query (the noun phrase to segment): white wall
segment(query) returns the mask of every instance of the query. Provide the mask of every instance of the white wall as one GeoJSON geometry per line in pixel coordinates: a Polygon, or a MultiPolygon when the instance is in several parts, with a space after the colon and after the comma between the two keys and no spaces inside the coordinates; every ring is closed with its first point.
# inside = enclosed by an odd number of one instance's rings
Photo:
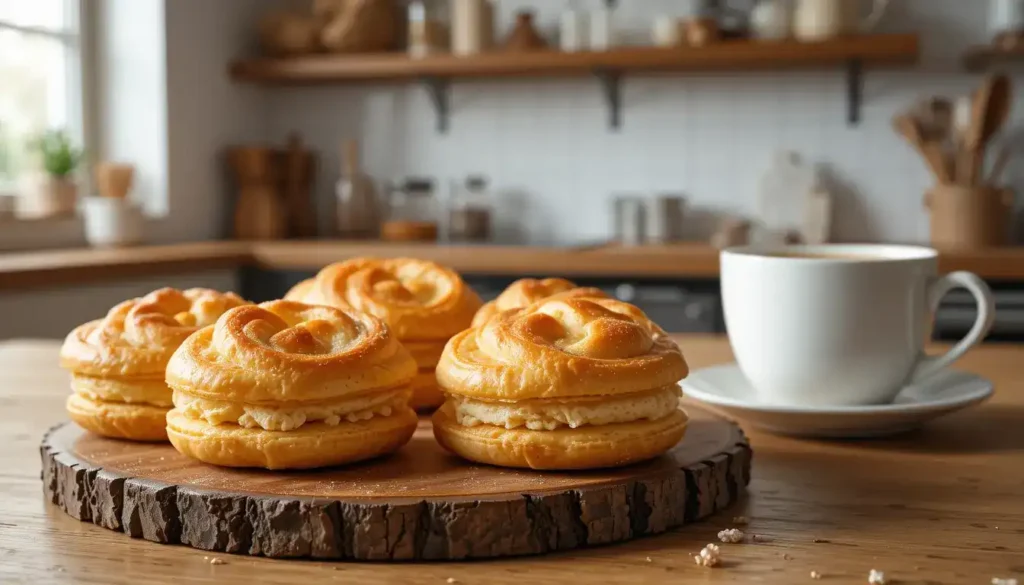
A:
{"type": "Polygon", "coordinates": [[[262,143],[267,137],[267,96],[262,89],[232,83],[227,74],[229,61],[249,52],[254,42],[257,18],[267,9],[268,0],[164,0],[167,37],[167,93],[168,215],[155,235],[161,241],[184,241],[215,238],[224,235],[231,203],[231,189],[224,156],[225,150],[232,145],[262,143]]]}
{"type": "MultiPolygon", "coordinates": [[[[985,0],[894,0],[881,30],[922,32],[923,62],[917,69],[867,72],[862,125],[853,129],[846,124],[845,79],[842,71],[734,74],[626,79],[623,130],[617,134],[607,130],[604,103],[593,79],[459,83],[454,86],[450,134],[436,135],[434,114],[426,94],[416,86],[325,87],[270,90],[271,139],[280,140],[292,129],[299,130],[324,156],[317,196],[326,205],[338,169],[337,146],[343,137],[354,136],[364,140],[366,165],[379,178],[421,174],[447,179],[471,173],[486,173],[503,192],[498,213],[506,238],[521,232],[530,240],[565,242],[606,238],[611,227],[609,197],[622,192],[683,191],[700,210],[748,214],[755,210],[756,182],[775,149],[791,149],[829,168],[840,190],[835,235],[838,240],[927,240],[927,220],[920,202],[930,180],[918,158],[890,129],[891,116],[920,96],[967,93],[979,79],[959,72],[959,59],[965,46],[988,41],[985,0]]],[[[643,37],[653,15],[679,12],[680,0],[623,0],[619,15],[633,37],[643,37]]],[[[500,0],[501,21],[506,28],[516,8],[540,8],[538,18],[543,28],[551,28],[564,2],[500,0]]],[[[1013,169],[1016,184],[1021,187],[1024,174],[1019,166],[1013,169]]]]}

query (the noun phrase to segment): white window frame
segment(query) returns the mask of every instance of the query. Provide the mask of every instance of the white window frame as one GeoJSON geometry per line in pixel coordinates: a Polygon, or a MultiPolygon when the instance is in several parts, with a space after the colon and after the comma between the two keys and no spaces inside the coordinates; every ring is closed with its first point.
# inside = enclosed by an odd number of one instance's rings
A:
{"type": "MultiPolygon", "coordinates": [[[[78,176],[84,192],[91,183],[91,170],[96,159],[99,140],[95,124],[97,107],[96,100],[95,24],[96,20],[95,3],[88,0],[63,0],[66,18],[64,30],[56,30],[42,27],[26,26],[0,20],[0,28],[53,39],[64,43],[68,56],[65,69],[66,105],[66,130],[77,144],[81,145],[85,152],[82,166],[78,176]]],[[[4,221],[4,229],[0,230],[0,251],[6,248],[38,247],[57,245],[71,241],[81,241],[81,227],[79,217],[39,221],[4,221]],[[31,230],[19,229],[18,223],[31,225],[31,230]]]]}

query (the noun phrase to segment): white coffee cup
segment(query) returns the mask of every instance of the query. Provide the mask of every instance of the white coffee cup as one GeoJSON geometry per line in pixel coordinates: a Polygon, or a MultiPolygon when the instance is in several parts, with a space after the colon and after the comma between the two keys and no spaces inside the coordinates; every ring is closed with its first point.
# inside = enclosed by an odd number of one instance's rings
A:
{"type": "Polygon", "coordinates": [[[963,271],[937,277],[937,251],[923,247],[886,245],[826,245],[730,248],[721,252],[721,285],[728,336],[738,364],[763,403],[786,405],[861,405],[891,402],[905,385],[927,377],[949,366],[982,340],[991,328],[995,309],[990,289],[977,275],[963,271]],[[977,302],[978,316],[969,333],[943,356],[927,356],[923,350],[940,300],[949,290],[961,287],[971,292],[977,302]]]}

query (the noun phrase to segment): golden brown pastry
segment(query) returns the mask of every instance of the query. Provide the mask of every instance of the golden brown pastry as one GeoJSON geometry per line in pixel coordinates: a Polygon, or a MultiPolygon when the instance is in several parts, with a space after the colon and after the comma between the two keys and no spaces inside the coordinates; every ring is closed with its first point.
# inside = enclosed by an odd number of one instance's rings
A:
{"type": "Polygon", "coordinates": [[[83,428],[104,436],[143,441],[166,441],[165,417],[172,404],[171,393],[164,380],[164,370],[173,353],[187,337],[202,327],[212,324],[228,309],[247,303],[235,294],[203,289],[177,290],[164,287],[143,297],[122,302],[109,311],[105,318],[87,323],[73,330],[66,338],[60,353],[60,365],[72,373],[71,385],[73,392],[66,404],[70,417],[83,428]]]}
{"type": "Polygon", "coordinates": [[[606,298],[606,294],[598,288],[581,288],[573,282],[560,278],[549,278],[541,280],[528,278],[515,281],[500,294],[496,299],[485,304],[475,315],[472,323],[472,327],[478,327],[498,313],[508,310],[526,307],[553,295],[572,291],[574,296],[606,298]]]}
{"type": "Polygon", "coordinates": [[[410,404],[416,409],[433,409],[445,400],[434,381],[434,369],[448,339],[470,326],[473,316],[483,303],[454,271],[432,262],[414,259],[387,259],[361,258],[326,266],[314,278],[301,282],[288,292],[285,299],[357,310],[371,314],[384,320],[398,339],[410,352],[419,366],[419,373],[413,383],[413,397],[410,404]]]}
{"type": "Polygon", "coordinates": [[[166,382],[173,390],[174,408],[167,415],[167,433],[172,444],[181,453],[211,464],[236,467],[311,468],[355,462],[390,453],[407,443],[417,426],[417,415],[409,408],[410,384],[417,370],[415,361],[382,321],[366,313],[288,301],[274,301],[230,310],[213,325],[192,335],[175,353],[166,369],[166,382]]]}
{"type": "Polygon", "coordinates": [[[606,298],[581,297],[568,290],[523,309],[513,309],[494,316],[482,326],[457,334],[447,345],[437,367],[437,381],[449,398],[433,417],[435,437],[445,448],[469,460],[501,466],[541,469],[583,469],[619,466],[655,457],[675,445],[685,433],[687,416],[679,407],[679,381],[689,372],[679,347],[636,306],[606,298]]]}

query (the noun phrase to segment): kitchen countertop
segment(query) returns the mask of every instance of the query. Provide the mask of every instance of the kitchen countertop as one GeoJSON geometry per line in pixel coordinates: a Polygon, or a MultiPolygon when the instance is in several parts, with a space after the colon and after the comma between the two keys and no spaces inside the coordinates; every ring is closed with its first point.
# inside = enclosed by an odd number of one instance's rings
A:
{"type": "MultiPolygon", "coordinates": [[[[823,583],[865,584],[870,569],[884,571],[890,583],[989,583],[993,577],[1024,578],[1024,426],[1024,384],[1017,366],[1024,358],[1024,346],[985,346],[970,353],[958,366],[993,379],[998,391],[989,403],[941,419],[910,435],[869,441],[815,442],[748,432],[755,456],[748,500],[717,517],[662,535],[622,544],[545,556],[482,562],[415,564],[330,563],[273,560],[218,554],[130,539],[124,535],[74,520],[43,499],[38,446],[44,430],[64,419],[63,402],[68,392],[67,376],[56,367],[57,342],[13,341],[0,344],[0,471],[0,583],[174,584],[393,583],[519,585],[526,583],[594,583],[683,582],[809,584],[811,570],[824,574],[823,583]],[[756,543],[722,545],[723,565],[710,570],[696,566],[691,558],[738,514],[751,518],[745,531],[763,537],[756,543]]],[[[677,336],[693,369],[723,362],[732,357],[724,337],[677,336]]]]}
{"type": "MultiPolygon", "coordinates": [[[[115,249],[80,249],[0,254],[0,291],[52,286],[81,284],[136,277],[254,266],[266,269],[314,271],[329,263],[359,256],[412,256],[438,261],[466,274],[523,275],[544,275],[637,278],[718,278],[718,251],[702,243],[629,247],[606,245],[558,247],[486,245],[391,244],[387,243],[322,240],[313,241],[253,242],[217,241],[115,249]]],[[[940,271],[968,270],[992,280],[1024,280],[1024,247],[943,253],[940,257],[940,271]]]]}

